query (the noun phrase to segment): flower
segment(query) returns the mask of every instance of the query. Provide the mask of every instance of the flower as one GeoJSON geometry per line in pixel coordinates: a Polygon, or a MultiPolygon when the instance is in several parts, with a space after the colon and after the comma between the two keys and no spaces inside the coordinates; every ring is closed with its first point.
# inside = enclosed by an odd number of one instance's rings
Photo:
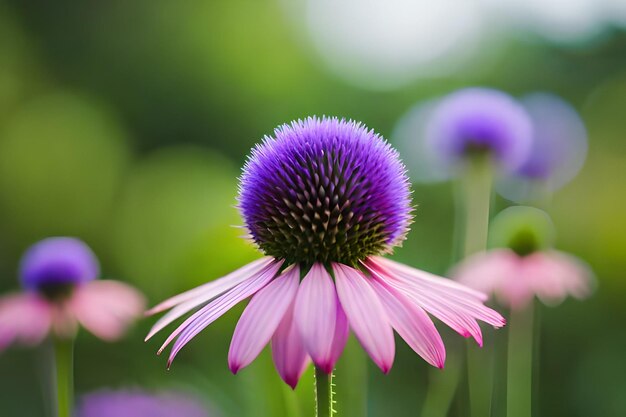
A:
{"type": "Polygon", "coordinates": [[[525,161],[531,147],[532,131],[532,124],[524,108],[506,93],[497,90],[484,88],[467,88],[455,92],[441,99],[431,115],[426,127],[426,144],[441,165],[452,169],[469,158],[485,154],[501,169],[506,172],[514,171],[525,161]]]}
{"type": "Polygon", "coordinates": [[[521,165],[498,185],[498,191],[505,197],[514,201],[520,201],[527,200],[539,192],[553,191],[568,183],[581,169],[585,161],[587,150],[587,134],[584,123],[574,108],[562,99],[555,95],[547,93],[532,93],[522,98],[521,102],[530,116],[533,124],[533,138],[530,152],[522,165],[521,165]]]}
{"type": "Polygon", "coordinates": [[[199,402],[192,398],[174,392],[151,393],[136,389],[130,390],[104,390],[93,392],[82,397],[75,412],[75,417],[197,417],[208,417],[208,412],[199,402]]]}
{"type": "Polygon", "coordinates": [[[330,373],[341,354],[351,329],[374,362],[386,373],[391,368],[395,351],[393,329],[421,356],[433,366],[444,367],[445,347],[427,311],[466,337],[473,336],[480,345],[482,338],[477,319],[498,327],[505,323],[500,315],[482,304],[486,296],[456,283],[380,257],[405,239],[412,218],[408,180],[397,153],[379,136],[359,123],[331,118],[310,118],[276,128],[275,137],[268,137],[253,150],[240,179],[239,208],[251,238],[266,256],[224,277],[166,300],[148,312],[152,314],[170,309],[152,328],[147,339],[193,309],[199,308],[168,337],[158,353],[175,340],[169,356],[168,367],[182,347],[202,330],[239,302],[252,296],[235,329],[228,357],[229,367],[234,374],[253,361],[267,343],[271,342],[273,358],[279,375],[293,388],[311,359],[322,371],[330,373]]]}
{"type": "Polygon", "coordinates": [[[550,219],[543,211],[533,208],[520,206],[508,208],[499,214],[494,220],[492,228],[498,236],[493,240],[502,247],[474,255],[461,262],[452,273],[454,279],[479,291],[494,294],[500,303],[513,309],[518,310],[526,308],[535,296],[547,304],[556,305],[569,295],[578,298],[583,298],[590,294],[593,273],[588,266],[582,261],[568,254],[552,249],[552,225],[550,219]]]}
{"type": "Polygon", "coordinates": [[[144,304],[143,296],[134,289],[120,282],[105,280],[97,280],[99,273],[99,264],[91,249],[80,240],[68,237],[55,237],[42,240],[29,248],[22,258],[20,269],[20,280],[25,292],[10,295],[0,298],[0,350],[15,342],[30,345],[39,344],[51,330],[57,337],[66,338],[73,337],[79,323],[97,336],[105,340],[114,340],[121,336],[130,322],[141,314],[144,304]]]}

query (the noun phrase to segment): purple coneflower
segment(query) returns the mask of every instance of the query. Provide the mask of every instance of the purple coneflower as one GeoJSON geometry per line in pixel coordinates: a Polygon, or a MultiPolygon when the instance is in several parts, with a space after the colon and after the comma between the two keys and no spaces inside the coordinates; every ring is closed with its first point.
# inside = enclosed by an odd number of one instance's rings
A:
{"type": "Polygon", "coordinates": [[[533,138],[530,152],[522,165],[521,165],[498,185],[498,192],[506,198],[516,201],[522,201],[535,199],[555,190],[568,183],[580,170],[584,164],[587,151],[587,133],[584,123],[574,108],[562,99],[555,95],[547,93],[532,93],[522,98],[521,102],[531,118],[533,125],[533,138]]]}
{"type": "Polygon", "coordinates": [[[136,389],[129,390],[101,390],[83,396],[79,402],[74,415],[78,417],[208,417],[209,413],[198,401],[188,396],[171,392],[151,393],[136,389]]]}
{"type": "Polygon", "coordinates": [[[524,108],[506,93],[497,90],[484,88],[466,88],[450,94],[439,101],[432,113],[426,127],[426,143],[432,150],[432,154],[438,159],[440,164],[453,170],[459,165],[463,165],[469,158],[485,156],[500,169],[506,172],[513,171],[523,164],[530,150],[532,135],[532,124],[524,108]]]}
{"type": "Polygon", "coordinates": [[[543,211],[528,207],[511,207],[499,214],[494,221],[494,231],[503,235],[499,240],[503,247],[473,255],[462,262],[452,274],[456,280],[475,289],[490,294],[494,294],[500,303],[515,310],[526,309],[535,296],[547,304],[559,304],[567,295],[582,299],[590,293],[593,273],[586,264],[573,256],[551,248],[551,221],[543,211]]]}
{"type": "Polygon", "coordinates": [[[393,329],[427,362],[438,367],[444,367],[445,350],[441,337],[427,313],[432,314],[461,334],[483,343],[478,319],[500,328],[505,321],[498,313],[483,305],[485,295],[456,283],[381,257],[404,240],[412,218],[409,186],[404,167],[395,151],[379,136],[359,123],[331,118],[309,118],[279,128],[255,148],[245,166],[240,185],[239,208],[251,238],[266,256],[224,277],[169,299],[150,310],[152,314],[170,309],[153,327],[147,339],[193,309],[199,308],[168,337],[159,352],[174,341],[169,357],[168,366],[180,350],[202,330],[239,302],[252,296],[235,329],[228,357],[229,368],[235,373],[252,362],[265,346],[271,341],[273,359],[280,376],[293,388],[310,360],[323,372],[330,373],[341,354],[351,329],[369,355],[384,373],[392,367],[395,352],[393,329]]]}
{"type": "Polygon", "coordinates": [[[20,269],[20,280],[25,292],[6,296],[0,299],[0,350],[15,342],[30,345],[39,344],[51,331],[57,338],[70,339],[74,336],[79,323],[99,338],[107,340],[113,340],[121,336],[130,322],[141,314],[144,304],[143,296],[128,285],[116,281],[96,280],[99,275],[99,264],[91,249],[80,240],[67,237],[46,238],[29,248],[22,259],[20,269]]]}

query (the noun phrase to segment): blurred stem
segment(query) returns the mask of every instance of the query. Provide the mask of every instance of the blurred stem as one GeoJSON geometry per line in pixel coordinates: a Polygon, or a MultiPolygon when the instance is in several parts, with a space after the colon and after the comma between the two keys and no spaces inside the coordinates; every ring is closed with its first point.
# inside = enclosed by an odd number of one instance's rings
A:
{"type": "Polygon", "coordinates": [[[331,417],[333,414],[333,384],[332,386],[333,373],[328,374],[315,366],[315,385],[316,407],[316,417],[331,417]]]}
{"type": "MultiPolygon", "coordinates": [[[[485,250],[487,246],[489,215],[490,211],[492,182],[492,170],[489,155],[477,155],[469,159],[464,178],[464,191],[465,227],[463,252],[465,257],[485,250]]],[[[489,417],[491,408],[493,379],[493,358],[490,351],[480,349],[472,344],[467,345],[467,358],[468,386],[470,401],[470,416],[475,417],[489,417]]]]}
{"type": "Polygon", "coordinates": [[[484,251],[487,245],[488,228],[491,198],[492,178],[492,171],[490,161],[487,156],[476,156],[468,161],[468,163],[464,178],[465,222],[464,247],[464,253],[465,257],[477,252],[484,251]]]}
{"type": "Polygon", "coordinates": [[[298,399],[293,389],[291,389],[287,384],[281,384],[282,389],[285,408],[288,416],[293,417],[301,417],[302,415],[298,401],[298,399]]]}
{"type": "Polygon", "coordinates": [[[337,367],[333,376],[333,394],[335,401],[334,407],[335,413],[339,413],[343,417],[362,417],[367,415],[368,391],[368,358],[357,340],[353,336],[348,340],[342,356],[342,360],[338,362],[337,367]]]}
{"type": "Polygon", "coordinates": [[[533,365],[532,360],[534,327],[533,326],[533,308],[531,306],[523,310],[515,311],[511,312],[509,328],[507,384],[507,417],[531,417],[532,413],[532,373],[533,365]]]}
{"type": "Polygon", "coordinates": [[[71,417],[73,398],[73,339],[54,338],[54,356],[56,381],[57,417],[71,417]]]}
{"type": "Polygon", "coordinates": [[[457,354],[463,351],[455,350],[454,347],[448,353],[445,370],[434,368],[429,368],[428,388],[421,413],[422,417],[447,417],[461,374],[462,362],[462,355],[457,354]]]}

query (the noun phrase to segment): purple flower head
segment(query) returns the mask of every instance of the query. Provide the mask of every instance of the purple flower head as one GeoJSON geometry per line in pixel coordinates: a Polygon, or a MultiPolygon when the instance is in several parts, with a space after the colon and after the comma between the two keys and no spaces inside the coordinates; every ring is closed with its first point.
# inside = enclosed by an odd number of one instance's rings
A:
{"type": "Polygon", "coordinates": [[[534,133],[531,151],[527,159],[515,173],[529,178],[541,180],[547,180],[566,171],[567,180],[571,179],[580,169],[585,158],[587,146],[587,136],[584,124],[573,107],[555,95],[544,93],[533,93],[523,98],[522,103],[530,115],[534,125],[534,133]]]}
{"type": "Polygon", "coordinates": [[[76,417],[208,417],[208,413],[198,402],[191,398],[177,394],[171,393],[152,394],[137,390],[130,390],[108,391],[105,390],[85,395],[80,402],[75,413],[76,417]]]}
{"type": "Polygon", "coordinates": [[[524,162],[530,149],[532,136],[532,124],[523,107],[507,94],[493,89],[477,88],[467,88],[444,97],[434,111],[427,127],[427,141],[433,153],[444,166],[452,167],[475,154],[488,154],[499,167],[508,172],[515,170],[524,162]]]}
{"type": "Polygon", "coordinates": [[[294,389],[311,360],[322,372],[331,373],[343,351],[351,330],[380,370],[386,373],[392,368],[395,352],[394,329],[427,363],[440,368],[444,366],[445,350],[441,337],[426,312],[433,314],[465,337],[472,337],[481,345],[483,338],[477,319],[501,328],[505,322],[502,316],[482,304],[486,296],[443,279],[376,255],[388,251],[404,239],[412,218],[408,180],[397,153],[379,136],[359,123],[331,118],[308,118],[279,128],[251,152],[240,181],[239,207],[252,238],[267,255],[223,277],[165,300],[149,310],[148,315],[170,310],[157,321],[146,337],[146,341],[176,320],[197,309],[168,336],[159,350],[159,355],[172,343],[168,359],[168,368],[183,348],[205,328],[238,303],[252,296],[235,329],[228,354],[229,369],[236,374],[253,362],[267,344],[271,344],[273,361],[282,379],[294,389]]]}
{"type": "Polygon", "coordinates": [[[313,117],[276,128],[274,137],[267,137],[255,148],[246,164],[240,183],[239,205],[245,224],[255,242],[267,255],[286,260],[290,263],[341,262],[352,265],[370,255],[386,252],[405,238],[411,219],[410,191],[405,169],[396,152],[383,138],[359,123],[335,118],[320,118],[313,117]]]}
{"type": "Polygon", "coordinates": [[[83,242],[77,239],[68,237],[55,237],[45,239],[31,246],[22,257],[20,268],[20,279],[23,287],[30,290],[47,291],[59,287],[71,286],[89,281],[97,278],[99,274],[99,263],[91,249],[83,242]]]}

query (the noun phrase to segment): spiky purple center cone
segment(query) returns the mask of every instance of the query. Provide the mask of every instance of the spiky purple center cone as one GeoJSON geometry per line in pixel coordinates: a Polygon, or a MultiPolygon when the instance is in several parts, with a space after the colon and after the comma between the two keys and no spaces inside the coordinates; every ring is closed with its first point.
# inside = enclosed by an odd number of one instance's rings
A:
{"type": "Polygon", "coordinates": [[[91,249],[83,242],[77,239],[68,237],[54,237],[45,239],[35,244],[28,249],[22,258],[20,266],[20,277],[23,287],[30,290],[35,290],[52,297],[66,292],[76,285],[97,278],[99,274],[99,263],[91,249]]]}
{"type": "Polygon", "coordinates": [[[246,164],[240,181],[239,206],[246,226],[257,245],[268,255],[293,263],[312,264],[316,262],[328,263],[332,261],[352,265],[369,256],[386,252],[403,241],[412,218],[411,213],[409,182],[397,153],[383,138],[359,123],[335,118],[313,118],[293,122],[275,129],[274,137],[267,137],[255,148],[246,164]]]}

